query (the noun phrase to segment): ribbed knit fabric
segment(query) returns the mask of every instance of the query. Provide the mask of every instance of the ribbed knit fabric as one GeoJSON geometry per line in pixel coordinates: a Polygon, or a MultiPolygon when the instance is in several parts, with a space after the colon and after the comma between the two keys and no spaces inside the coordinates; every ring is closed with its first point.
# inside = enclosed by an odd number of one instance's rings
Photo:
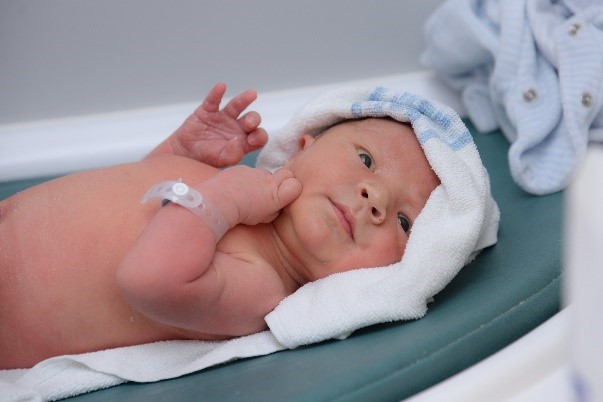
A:
{"type": "Polygon", "coordinates": [[[513,178],[525,191],[540,195],[554,192],[566,188],[583,158],[589,141],[603,141],[603,3],[599,0],[585,1],[519,0],[507,1],[481,0],[448,0],[430,17],[425,26],[427,46],[422,56],[423,64],[435,70],[454,87],[461,91],[463,102],[472,121],[481,132],[489,131],[500,127],[511,144],[508,157],[513,178]]]}

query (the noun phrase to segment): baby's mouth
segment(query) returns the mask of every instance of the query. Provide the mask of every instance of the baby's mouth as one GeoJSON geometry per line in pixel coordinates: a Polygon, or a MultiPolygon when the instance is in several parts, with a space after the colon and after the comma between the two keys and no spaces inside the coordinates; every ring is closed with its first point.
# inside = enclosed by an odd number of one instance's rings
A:
{"type": "Polygon", "coordinates": [[[354,241],[354,219],[349,210],[346,206],[337,203],[331,200],[335,213],[339,221],[343,228],[354,241]]]}

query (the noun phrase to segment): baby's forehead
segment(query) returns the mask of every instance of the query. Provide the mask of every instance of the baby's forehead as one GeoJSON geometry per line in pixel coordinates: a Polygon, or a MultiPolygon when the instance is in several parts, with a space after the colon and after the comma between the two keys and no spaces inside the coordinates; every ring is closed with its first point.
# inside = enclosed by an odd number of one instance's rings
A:
{"type": "Polygon", "coordinates": [[[346,120],[336,124],[325,131],[323,134],[334,129],[352,134],[356,137],[361,136],[371,140],[383,141],[387,143],[391,141],[408,143],[412,142],[415,147],[423,152],[418,140],[410,123],[406,122],[401,122],[392,118],[386,117],[371,117],[367,118],[346,120]]]}
{"type": "Polygon", "coordinates": [[[386,117],[369,117],[354,119],[350,119],[342,121],[335,125],[349,125],[352,127],[367,129],[375,129],[383,126],[384,125],[394,125],[407,128],[412,131],[412,125],[408,122],[402,122],[390,117],[384,116],[386,117]]]}
{"type": "Polygon", "coordinates": [[[329,126],[313,131],[315,132],[314,137],[319,138],[332,131],[350,130],[355,134],[370,136],[377,135],[389,126],[400,130],[402,135],[412,134],[414,137],[414,130],[409,122],[401,122],[389,117],[367,117],[363,118],[348,119],[339,121],[329,126]]]}
{"type": "Polygon", "coordinates": [[[414,173],[419,170],[424,170],[432,172],[432,168],[416,135],[410,123],[406,122],[402,122],[388,117],[373,117],[346,121],[346,129],[348,128],[368,139],[376,139],[372,143],[377,145],[377,148],[381,151],[380,156],[391,160],[402,160],[405,166],[397,168],[407,171],[411,170],[414,173]],[[407,161],[410,165],[406,164],[407,161]]]}

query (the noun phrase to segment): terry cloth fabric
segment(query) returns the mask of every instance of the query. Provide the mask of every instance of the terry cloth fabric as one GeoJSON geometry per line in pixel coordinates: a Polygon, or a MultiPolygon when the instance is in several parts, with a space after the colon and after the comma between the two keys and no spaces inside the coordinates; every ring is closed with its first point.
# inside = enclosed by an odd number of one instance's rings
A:
{"type": "Polygon", "coordinates": [[[299,140],[304,133],[316,135],[342,120],[387,116],[402,122],[410,122],[426,156],[441,183],[431,194],[425,206],[415,221],[402,260],[389,266],[360,269],[332,275],[305,285],[283,300],[266,318],[268,326],[279,342],[289,348],[333,338],[344,338],[356,329],[378,323],[400,320],[421,318],[426,312],[428,300],[437,293],[482,249],[496,243],[499,218],[499,210],[491,195],[489,178],[470,134],[460,118],[452,109],[412,94],[377,87],[373,89],[355,88],[332,91],[307,104],[284,128],[271,137],[258,157],[257,166],[275,171],[299,150],[299,140]]]}
{"type": "Polygon", "coordinates": [[[431,15],[425,26],[426,48],[422,56],[422,64],[433,69],[462,94],[462,99],[471,120],[482,133],[500,127],[511,144],[508,159],[513,178],[525,191],[540,195],[564,189],[570,182],[576,168],[584,158],[589,141],[603,142],[603,3],[599,0],[448,0],[431,15]]]}
{"type": "Polygon", "coordinates": [[[113,349],[77,355],[55,357],[42,362],[30,369],[22,370],[0,370],[0,400],[4,402],[11,401],[17,402],[55,400],[117,385],[128,381],[143,382],[152,382],[182,376],[218,364],[241,358],[269,354],[284,348],[268,330],[251,336],[224,341],[207,342],[203,341],[167,341],[113,349]]]}

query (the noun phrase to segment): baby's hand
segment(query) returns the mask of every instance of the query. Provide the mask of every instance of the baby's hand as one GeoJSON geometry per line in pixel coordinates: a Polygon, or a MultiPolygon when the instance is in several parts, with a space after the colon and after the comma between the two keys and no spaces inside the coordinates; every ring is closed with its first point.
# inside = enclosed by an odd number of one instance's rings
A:
{"type": "Polygon", "coordinates": [[[231,227],[240,224],[255,225],[259,223],[268,223],[275,219],[281,209],[295,200],[299,195],[302,188],[301,184],[293,175],[291,171],[282,169],[272,174],[265,170],[239,165],[223,170],[207,182],[212,192],[221,193],[223,202],[216,200],[214,205],[219,205],[222,213],[231,227]]]}
{"type": "Polygon", "coordinates": [[[267,142],[267,134],[265,130],[259,127],[261,118],[257,112],[251,111],[241,116],[240,115],[257,97],[256,91],[248,90],[235,96],[220,110],[220,104],[226,90],[226,84],[218,83],[211,90],[201,104],[185,121],[170,138],[170,145],[174,154],[192,158],[216,167],[224,167],[238,163],[244,155],[261,147],[267,142]]]}

